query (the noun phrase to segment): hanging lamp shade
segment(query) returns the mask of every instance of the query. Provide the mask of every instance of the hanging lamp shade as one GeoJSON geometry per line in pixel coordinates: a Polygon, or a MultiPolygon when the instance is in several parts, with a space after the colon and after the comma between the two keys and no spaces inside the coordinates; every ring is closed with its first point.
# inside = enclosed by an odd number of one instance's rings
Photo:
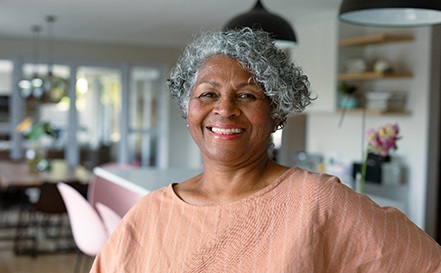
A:
{"type": "Polygon", "coordinates": [[[53,72],[53,55],[54,45],[53,47],[54,24],[56,21],[57,17],[53,15],[47,15],[46,19],[48,26],[48,60],[47,59],[48,65],[48,73],[44,79],[44,93],[42,98],[42,102],[49,103],[57,103],[67,94],[67,90],[68,86],[67,80],[57,76],[53,72]]]}
{"type": "Polygon", "coordinates": [[[435,0],[343,0],[343,1],[340,7],[339,16],[341,21],[354,24],[371,26],[386,27],[411,27],[437,24],[441,23],[441,1],[435,0]]]}
{"type": "Polygon", "coordinates": [[[233,18],[225,25],[224,29],[234,29],[246,27],[249,27],[253,29],[261,29],[270,33],[271,33],[276,40],[279,46],[285,48],[290,48],[294,47],[297,41],[295,32],[287,20],[275,14],[271,13],[266,9],[265,9],[260,0],[257,1],[253,8],[247,12],[239,15],[233,18]]]}

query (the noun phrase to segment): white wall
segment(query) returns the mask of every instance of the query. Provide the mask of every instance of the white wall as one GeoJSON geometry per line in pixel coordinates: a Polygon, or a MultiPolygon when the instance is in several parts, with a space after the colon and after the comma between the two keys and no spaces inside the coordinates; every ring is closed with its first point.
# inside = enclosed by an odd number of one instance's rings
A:
{"type": "Polygon", "coordinates": [[[300,21],[296,21],[294,25],[298,38],[298,43],[297,47],[293,49],[291,53],[292,59],[296,64],[302,67],[303,71],[308,77],[311,83],[312,90],[316,93],[319,98],[308,107],[307,112],[329,112],[334,110],[336,98],[332,92],[335,90],[337,69],[337,46],[336,41],[338,34],[338,23],[336,20],[337,16],[335,12],[329,12],[321,14],[316,14],[300,21]]]}
{"type": "MultiPolygon", "coordinates": [[[[346,115],[342,126],[339,128],[340,115],[334,112],[335,107],[337,64],[337,44],[339,23],[336,14],[325,14],[318,20],[296,22],[296,28],[300,43],[293,56],[295,61],[303,67],[306,74],[310,76],[313,88],[318,94],[317,103],[308,112],[306,140],[307,152],[328,154],[334,156],[348,166],[355,160],[361,161],[363,147],[362,144],[363,132],[361,115],[346,115]]],[[[402,49],[398,49],[392,46],[386,47],[384,54],[388,55],[393,54],[401,58],[414,74],[414,78],[410,80],[405,80],[400,83],[400,89],[404,81],[404,86],[409,89],[408,108],[412,112],[410,116],[368,116],[366,120],[366,129],[381,126],[387,123],[398,122],[401,128],[402,140],[399,141],[399,148],[396,154],[403,159],[403,163],[408,169],[408,193],[407,200],[412,205],[408,206],[407,215],[420,227],[425,228],[426,197],[428,170],[427,166],[429,143],[430,98],[431,54],[431,27],[426,27],[405,30],[413,32],[416,40],[402,49]]],[[[366,32],[384,32],[384,29],[367,29],[366,32]]]]}

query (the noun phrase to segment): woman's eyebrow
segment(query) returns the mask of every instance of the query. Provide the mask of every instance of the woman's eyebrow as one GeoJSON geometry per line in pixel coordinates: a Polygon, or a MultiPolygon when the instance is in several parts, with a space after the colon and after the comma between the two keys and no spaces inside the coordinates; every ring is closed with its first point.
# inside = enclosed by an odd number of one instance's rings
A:
{"type": "Polygon", "coordinates": [[[250,86],[258,88],[259,90],[261,89],[260,86],[253,81],[250,81],[246,82],[240,83],[236,85],[236,89],[240,89],[244,87],[248,87],[250,86]]]}
{"type": "Polygon", "coordinates": [[[208,84],[214,86],[220,86],[220,84],[214,81],[210,80],[206,80],[204,81],[196,82],[196,85],[208,84]]]}

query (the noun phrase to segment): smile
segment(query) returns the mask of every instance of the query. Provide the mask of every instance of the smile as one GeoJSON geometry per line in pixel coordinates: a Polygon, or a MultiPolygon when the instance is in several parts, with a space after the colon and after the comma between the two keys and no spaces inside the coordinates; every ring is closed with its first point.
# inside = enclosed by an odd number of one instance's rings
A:
{"type": "Polygon", "coordinates": [[[218,134],[227,135],[238,134],[243,132],[243,129],[237,128],[228,129],[212,127],[206,127],[212,132],[218,134]]]}

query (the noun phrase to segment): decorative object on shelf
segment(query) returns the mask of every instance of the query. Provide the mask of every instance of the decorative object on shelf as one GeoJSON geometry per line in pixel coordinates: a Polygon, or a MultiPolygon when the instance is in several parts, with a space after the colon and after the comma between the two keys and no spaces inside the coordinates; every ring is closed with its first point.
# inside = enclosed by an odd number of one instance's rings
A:
{"type": "Polygon", "coordinates": [[[297,42],[296,34],[291,26],[288,21],[281,17],[275,14],[268,11],[262,4],[260,0],[257,0],[253,8],[247,12],[239,15],[231,19],[224,27],[226,29],[232,29],[245,27],[249,27],[253,29],[260,28],[268,32],[273,34],[279,47],[283,49],[289,49],[294,47],[297,42]]]}
{"type": "Polygon", "coordinates": [[[360,58],[353,58],[355,59],[350,59],[345,62],[345,66],[344,69],[345,73],[362,73],[367,71],[367,65],[364,59],[360,58]]]}
{"type": "Polygon", "coordinates": [[[406,100],[407,96],[406,92],[402,91],[371,91],[365,93],[365,105],[366,109],[371,110],[378,110],[384,112],[406,112],[406,100]]]}
{"type": "Polygon", "coordinates": [[[48,26],[48,39],[47,43],[48,53],[48,71],[47,75],[39,75],[37,68],[39,64],[39,34],[41,31],[41,26],[33,26],[32,30],[34,34],[33,49],[33,63],[35,67],[35,71],[30,79],[23,79],[19,81],[18,85],[21,96],[27,100],[32,102],[51,103],[57,103],[66,95],[68,87],[68,80],[58,77],[53,74],[53,25],[56,20],[56,16],[50,15],[46,17],[46,19],[48,26]]]}
{"type": "Polygon", "coordinates": [[[23,134],[24,138],[29,141],[29,146],[26,151],[25,156],[28,161],[30,169],[38,171],[43,171],[49,168],[49,163],[46,157],[46,151],[45,146],[42,142],[42,137],[49,137],[51,138],[56,137],[56,133],[49,122],[42,121],[38,122],[34,122],[31,117],[26,117],[21,123],[17,125],[16,130],[23,134]]]}
{"type": "Polygon", "coordinates": [[[391,151],[398,150],[397,141],[402,138],[399,135],[399,124],[388,124],[384,126],[377,129],[369,129],[366,134],[367,148],[365,154],[365,158],[362,165],[361,174],[358,174],[356,183],[360,183],[356,187],[360,193],[364,193],[364,188],[366,180],[366,173],[368,164],[372,154],[382,157],[386,160],[390,155],[391,151]]]}
{"type": "Polygon", "coordinates": [[[389,74],[393,72],[393,70],[392,66],[390,62],[384,59],[380,59],[374,62],[373,68],[374,72],[380,74],[389,74]]]}
{"type": "Polygon", "coordinates": [[[358,89],[357,86],[343,82],[339,88],[338,107],[342,110],[340,118],[338,127],[341,127],[347,110],[356,108],[358,105],[358,99],[355,93],[356,93],[357,89],[358,89]]]}
{"type": "Polygon", "coordinates": [[[395,112],[405,112],[406,110],[407,96],[407,92],[403,91],[392,91],[391,90],[390,95],[388,102],[388,111],[395,112]]]}
{"type": "Polygon", "coordinates": [[[358,100],[355,93],[356,93],[358,89],[357,86],[350,84],[346,83],[342,83],[339,90],[340,92],[339,103],[339,107],[343,109],[352,109],[357,107],[358,105],[358,100]]]}
{"type": "Polygon", "coordinates": [[[437,24],[441,23],[441,1],[425,0],[348,0],[344,0],[340,6],[339,15],[341,21],[353,24],[382,27],[411,27],[437,24]]]}
{"type": "Polygon", "coordinates": [[[374,109],[382,111],[387,111],[388,109],[389,99],[392,95],[388,92],[382,91],[370,91],[365,93],[365,108],[368,109],[374,109]]]}

